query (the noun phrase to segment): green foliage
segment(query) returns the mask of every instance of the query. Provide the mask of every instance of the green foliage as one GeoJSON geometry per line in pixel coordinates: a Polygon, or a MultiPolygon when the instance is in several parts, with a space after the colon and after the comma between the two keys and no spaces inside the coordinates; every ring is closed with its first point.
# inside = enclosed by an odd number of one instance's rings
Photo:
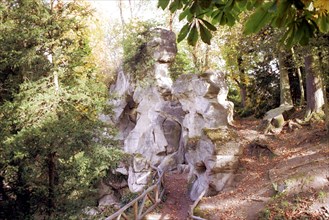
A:
{"type": "Polygon", "coordinates": [[[153,21],[143,21],[135,20],[130,23],[126,24],[124,32],[123,43],[123,55],[124,67],[125,71],[129,72],[136,81],[140,81],[146,78],[147,74],[153,66],[154,61],[148,53],[146,46],[147,42],[149,42],[151,37],[150,32],[151,28],[157,27],[157,23],[153,21]]]}
{"type": "Polygon", "coordinates": [[[168,7],[172,13],[182,9],[179,18],[181,20],[187,18],[187,24],[181,30],[179,36],[179,41],[183,40],[187,35],[188,44],[195,45],[200,34],[202,42],[209,44],[212,37],[211,32],[215,30],[213,25],[204,25],[206,20],[210,21],[214,24],[233,26],[239,20],[239,16],[242,12],[249,11],[253,11],[245,25],[245,33],[249,34],[258,32],[267,25],[272,25],[273,27],[285,29],[285,33],[282,37],[282,42],[289,47],[296,44],[306,45],[318,30],[326,34],[329,30],[329,2],[321,0],[312,0],[308,1],[298,0],[293,1],[287,0],[278,1],[274,0],[268,1],[248,0],[228,0],[206,1],[183,0],[177,1],[159,0],[158,6],[164,9],[168,7]]]}
{"type": "Polygon", "coordinates": [[[277,60],[277,48],[280,32],[276,31],[272,27],[267,27],[255,35],[250,35],[246,36],[242,34],[242,31],[239,25],[237,25],[229,30],[230,31],[221,38],[225,39],[225,43],[221,48],[223,56],[226,62],[226,68],[229,72],[230,81],[229,86],[230,88],[228,98],[235,103],[234,104],[236,113],[241,117],[247,117],[253,115],[260,117],[267,111],[280,105],[279,74],[277,60]]]}
{"type": "Polygon", "coordinates": [[[96,190],[94,185],[98,179],[105,175],[109,167],[115,167],[119,160],[123,157],[123,153],[116,147],[117,143],[112,140],[116,132],[113,128],[99,120],[99,115],[110,110],[106,104],[109,98],[107,88],[102,82],[96,71],[94,62],[90,58],[91,51],[85,22],[90,14],[90,10],[84,5],[77,2],[59,3],[53,6],[53,0],[48,3],[36,0],[22,0],[12,5],[12,1],[2,1],[0,5],[2,9],[0,15],[2,21],[0,39],[1,51],[0,76],[1,84],[5,86],[5,90],[0,90],[0,134],[1,138],[0,165],[0,192],[3,199],[1,206],[7,219],[30,219],[38,217],[52,219],[68,219],[76,215],[82,207],[95,203],[96,190]]]}
{"type": "Polygon", "coordinates": [[[248,88],[248,92],[251,104],[247,106],[253,112],[257,118],[262,117],[267,111],[276,107],[280,105],[280,98],[279,79],[279,75],[275,70],[274,72],[270,65],[264,65],[263,67],[255,68],[253,78],[248,88]]]}
{"type": "Polygon", "coordinates": [[[121,197],[120,202],[122,205],[123,206],[127,204],[139,196],[139,194],[138,193],[134,193],[129,191],[129,192],[125,194],[121,197]]]}
{"type": "Polygon", "coordinates": [[[188,45],[184,45],[180,44],[179,46],[178,44],[178,53],[177,53],[174,61],[171,65],[169,70],[171,79],[176,80],[180,75],[184,74],[193,73],[196,71],[192,61],[191,62],[191,58],[188,56],[189,52],[189,51],[186,50],[186,46],[188,45]]]}
{"type": "Polygon", "coordinates": [[[269,8],[273,5],[269,2],[258,8],[257,8],[255,12],[250,16],[245,25],[245,29],[244,33],[247,34],[256,33],[260,31],[271,19],[272,18],[270,13],[268,13],[269,8]]]}

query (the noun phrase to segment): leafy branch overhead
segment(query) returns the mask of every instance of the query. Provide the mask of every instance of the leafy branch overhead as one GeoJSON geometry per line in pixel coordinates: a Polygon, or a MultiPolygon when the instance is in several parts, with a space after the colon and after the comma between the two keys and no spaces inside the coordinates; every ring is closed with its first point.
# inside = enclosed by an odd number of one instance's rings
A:
{"type": "Polygon", "coordinates": [[[289,47],[296,44],[306,45],[318,30],[323,33],[329,33],[329,1],[325,0],[271,0],[267,1],[251,0],[158,0],[158,7],[164,9],[168,8],[172,12],[180,11],[179,20],[186,19],[186,23],[180,31],[178,38],[178,43],[186,38],[189,44],[194,46],[200,37],[203,42],[210,44],[212,36],[212,31],[216,31],[215,25],[224,25],[233,26],[239,19],[239,15],[245,11],[252,11],[252,13],[248,18],[244,26],[244,33],[247,34],[257,33],[268,24],[276,28],[281,28],[285,30],[285,34],[282,37],[282,42],[289,47]]]}

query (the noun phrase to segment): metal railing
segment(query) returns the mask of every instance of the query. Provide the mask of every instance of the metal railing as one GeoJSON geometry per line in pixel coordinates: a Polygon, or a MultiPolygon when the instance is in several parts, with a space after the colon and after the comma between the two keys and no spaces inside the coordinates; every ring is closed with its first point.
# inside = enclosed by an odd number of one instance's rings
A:
{"type": "Polygon", "coordinates": [[[136,220],[140,220],[153,210],[161,201],[163,197],[164,193],[163,180],[164,172],[155,167],[151,167],[156,170],[157,179],[155,184],[152,185],[143,192],[143,193],[121,208],[116,212],[110,216],[105,219],[106,220],[111,220],[115,219],[119,220],[122,219],[129,220],[133,219],[136,220]],[[146,207],[146,201],[150,201],[152,205],[148,207],[146,207]],[[146,209],[145,211],[143,210],[146,209]]]}

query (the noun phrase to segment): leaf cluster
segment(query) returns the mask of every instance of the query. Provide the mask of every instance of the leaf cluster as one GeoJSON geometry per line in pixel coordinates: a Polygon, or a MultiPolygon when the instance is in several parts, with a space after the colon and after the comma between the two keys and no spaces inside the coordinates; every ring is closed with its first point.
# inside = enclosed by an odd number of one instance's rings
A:
{"type": "Polygon", "coordinates": [[[290,47],[295,44],[299,44],[303,45],[307,44],[317,31],[328,33],[329,29],[329,5],[328,1],[318,0],[284,0],[280,1],[276,0],[266,1],[250,0],[252,1],[242,0],[214,0],[216,1],[207,0],[203,1],[199,0],[181,0],[177,1],[165,0],[158,0],[158,6],[163,9],[168,8],[172,12],[180,10],[180,20],[186,18],[187,22],[181,30],[178,37],[179,42],[187,37],[189,45],[195,45],[200,35],[203,42],[209,44],[212,37],[211,32],[216,31],[215,24],[233,26],[239,20],[239,16],[242,12],[249,11],[253,11],[245,24],[244,33],[249,34],[258,32],[267,25],[271,25],[276,28],[280,28],[285,29],[285,33],[282,37],[282,42],[290,47]]]}

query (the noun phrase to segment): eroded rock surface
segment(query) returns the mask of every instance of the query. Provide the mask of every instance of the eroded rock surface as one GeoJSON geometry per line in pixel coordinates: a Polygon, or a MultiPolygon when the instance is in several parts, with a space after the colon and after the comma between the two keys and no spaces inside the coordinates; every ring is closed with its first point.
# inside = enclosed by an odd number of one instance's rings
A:
{"type": "Polygon", "coordinates": [[[227,101],[228,88],[226,84],[224,74],[219,71],[209,71],[200,75],[194,74],[182,75],[173,83],[169,75],[169,65],[174,59],[177,51],[175,35],[170,31],[163,29],[154,29],[151,34],[152,38],[146,45],[147,54],[154,60],[153,71],[147,75],[148,83],[141,85],[135,82],[130,75],[122,70],[119,71],[116,84],[112,86],[111,92],[118,96],[112,103],[115,114],[111,122],[116,124],[119,131],[118,139],[122,140],[124,150],[134,156],[130,165],[126,172],[130,191],[139,192],[145,188],[151,178],[151,166],[156,166],[165,171],[184,166],[184,170],[189,170],[190,194],[191,199],[196,199],[205,189],[209,196],[222,190],[230,180],[237,165],[237,160],[240,150],[240,146],[234,135],[228,130],[227,125],[233,121],[233,103],[227,101]]]}

